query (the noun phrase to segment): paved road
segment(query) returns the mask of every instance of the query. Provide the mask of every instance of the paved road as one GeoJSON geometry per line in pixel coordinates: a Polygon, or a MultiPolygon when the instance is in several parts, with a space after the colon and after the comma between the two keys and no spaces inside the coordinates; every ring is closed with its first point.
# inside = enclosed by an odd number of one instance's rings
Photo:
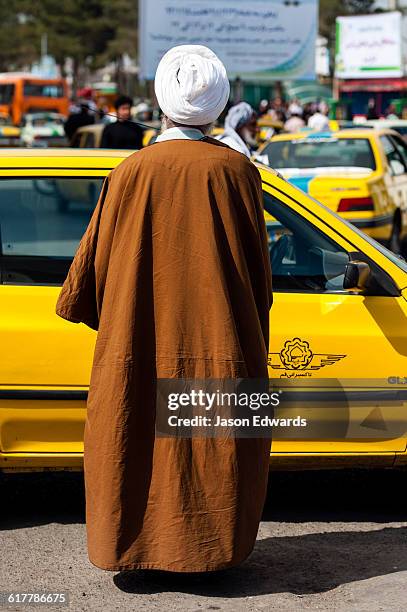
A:
{"type": "Polygon", "coordinates": [[[21,610],[128,611],[164,611],[201,612],[208,610],[237,611],[283,611],[316,610],[342,612],[404,611],[407,607],[407,510],[405,495],[407,474],[402,472],[346,472],[275,473],[271,475],[269,494],[255,550],[248,560],[238,568],[212,574],[206,577],[155,572],[106,572],[92,566],[87,560],[84,518],[83,480],[80,474],[36,474],[8,476],[0,485],[1,508],[0,591],[15,589],[68,591],[72,602],[69,607],[16,607],[8,609],[21,610]]]}

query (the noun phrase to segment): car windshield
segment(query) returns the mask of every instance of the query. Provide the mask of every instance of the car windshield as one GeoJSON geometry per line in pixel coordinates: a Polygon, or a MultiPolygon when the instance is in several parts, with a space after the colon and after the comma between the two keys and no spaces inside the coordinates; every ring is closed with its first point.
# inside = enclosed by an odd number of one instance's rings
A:
{"type": "MultiPolygon", "coordinates": [[[[342,223],[346,224],[350,229],[360,237],[373,246],[382,254],[400,269],[407,273],[407,261],[401,256],[397,255],[362,231],[353,224],[340,215],[309,195],[307,197],[311,199],[320,207],[326,210],[342,223]]],[[[302,198],[304,194],[298,187],[293,185],[291,186],[300,193],[302,198]]]]}
{"type": "Polygon", "coordinates": [[[258,157],[259,161],[276,169],[285,169],[289,168],[300,169],[312,169],[318,167],[344,167],[363,168],[372,170],[376,168],[373,152],[368,138],[337,138],[333,136],[313,135],[304,138],[280,141],[271,141],[262,151],[258,157]]]}

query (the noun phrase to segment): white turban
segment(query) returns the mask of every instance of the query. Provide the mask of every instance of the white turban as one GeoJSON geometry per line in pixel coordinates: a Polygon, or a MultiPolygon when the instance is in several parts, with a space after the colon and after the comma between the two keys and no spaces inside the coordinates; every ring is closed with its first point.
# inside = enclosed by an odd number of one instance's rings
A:
{"type": "Polygon", "coordinates": [[[236,105],[230,108],[226,116],[225,121],[225,129],[231,129],[236,130],[250,120],[254,113],[253,108],[246,102],[241,102],[236,105]]]}
{"type": "Polygon", "coordinates": [[[157,69],[155,79],[155,91],[158,103],[164,114],[176,123],[187,125],[205,125],[211,123],[217,119],[226,105],[230,91],[230,86],[225,67],[216,54],[207,47],[199,45],[182,45],[171,48],[162,58],[157,69]]]}

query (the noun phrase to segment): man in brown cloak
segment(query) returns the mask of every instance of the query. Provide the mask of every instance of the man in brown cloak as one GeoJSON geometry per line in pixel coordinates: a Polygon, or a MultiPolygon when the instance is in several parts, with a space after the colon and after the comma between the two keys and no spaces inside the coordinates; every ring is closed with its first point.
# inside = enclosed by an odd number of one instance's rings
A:
{"type": "Polygon", "coordinates": [[[216,570],[236,565],[248,557],[254,545],[267,488],[270,438],[157,437],[155,433],[156,384],[159,379],[185,378],[190,379],[267,378],[269,311],[272,303],[271,274],[263,212],[261,180],[257,168],[242,154],[204,134],[226,105],[230,87],[223,64],[209,48],[194,45],[173,48],[161,59],[154,87],[168,127],[153,145],[131,155],[109,174],[58,298],[56,313],[65,319],[98,330],[88,396],[84,443],[87,536],[89,561],[105,570],[154,569],[188,572],[216,570]]]}

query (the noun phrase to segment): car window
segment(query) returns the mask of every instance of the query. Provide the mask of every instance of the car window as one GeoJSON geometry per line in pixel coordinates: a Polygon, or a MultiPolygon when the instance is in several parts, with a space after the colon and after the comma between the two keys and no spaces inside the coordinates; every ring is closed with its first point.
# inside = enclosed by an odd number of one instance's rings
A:
{"type": "Polygon", "coordinates": [[[258,157],[259,161],[277,169],[293,168],[310,169],[317,167],[358,167],[374,170],[376,166],[373,152],[369,140],[365,138],[337,138],[333,136],[313,136],[284,141],[272,141],[263,149],[258,157]]]}
{"type": "Polygon", "coordinates": [[[343,290],[343,280],[346,266],[349,261],[349,254],[309,222],[277,198],[264,192],[264,208],[274,219],[266,222],[269,242],[270,259],[273,277],[273,291],[336,293],[343,290]]]}
{"type": "Polygon", "coordinates": [[[99,196],[104,178],[93,178],[80,177],[66,178],[17,178],[0,180],[1,271],[3,284],[62,284],[81,238],[85,231],[99,196]]]}
{"type": "Polygon", "coordinates": [[[380,136],[380,140],[389,165],[392,172],[395,176],[401,175],[405,173],[407,169],[404,161],[391,138],[384,135],[380,136]]]}
{"type": "Polygon", "coordinates": [[[398,125],[395,125],[391,126],[391,128],[392,130],[397,132],[402,136],[406,136],[407,134],[407,125],[402,125],[404,126],[398,125]]]}
{"type": "MultiPolygon", "coordinates": [[[[312,200],[316,208],[320,207],[337,219],[340,223],[345,225],[354,233],[358,235],[358,237],[368,243],[372,246],[402,271],[407,273],[407,262],[403,256],[396,254],[371,237],[352,223],[335,211],[332,210],[322,203],[310,195],[307,195],[308,199],[312,200]]],[[[293,189],[297,191],[299,196],[302,196],[301,191],[297,186],[292,186],[293,189]]]]}
{"type": "Polygon", "coordinates": [[[397,150],[402,158],[404,163],[407,169],[407,144],[401,137],[397,136],[392,136],[391,139],[397,150]]]}

